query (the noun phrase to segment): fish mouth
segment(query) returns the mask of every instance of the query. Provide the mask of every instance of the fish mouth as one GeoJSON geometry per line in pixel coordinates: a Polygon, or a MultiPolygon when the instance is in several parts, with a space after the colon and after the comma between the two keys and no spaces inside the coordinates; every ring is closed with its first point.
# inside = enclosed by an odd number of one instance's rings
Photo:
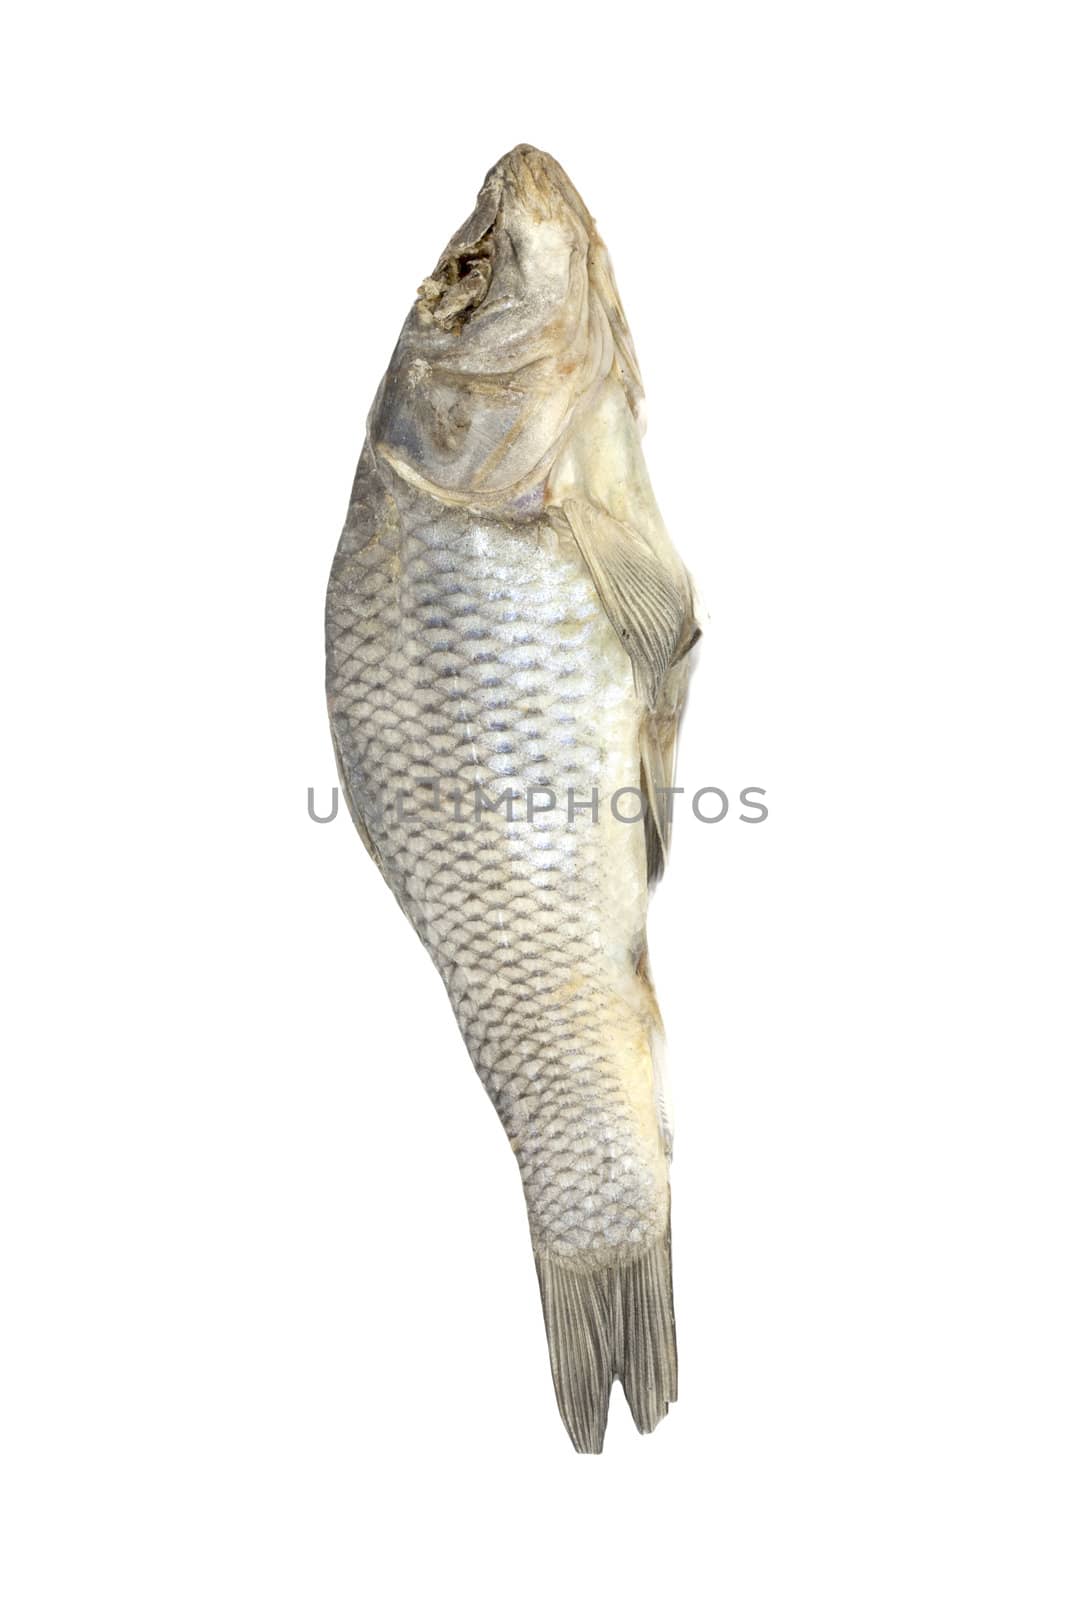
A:
{"type": "Polygon", "coordinates": [[[529,144],[520,144],[500,159],[487,175],[483,192],[495,182],[499,184],[503,204],[518,207],[530,218],[537,221],[568,219],[578,226],[590,242],[596,237],[595,222],[562,166],[549,154],[529,144]]]}
{"type": "Polygon", "coordinates": [[[527,231],[552,223],[585,256],[598,241],[594,221],[564,170],[552,156],[529,144],[519,144],[501,158],[485,176],[474,211],[448,243],[433,272],[419,287],[418,304],[424,318],[446,331],[458,334],[486,299],[492,282],[498,245],[504,235],[512,246],[527,231]]]}

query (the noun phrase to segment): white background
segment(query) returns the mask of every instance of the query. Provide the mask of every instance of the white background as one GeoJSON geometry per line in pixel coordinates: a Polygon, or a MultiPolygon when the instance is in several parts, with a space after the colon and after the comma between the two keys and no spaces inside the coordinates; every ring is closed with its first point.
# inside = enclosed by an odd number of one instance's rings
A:
{"type": "Polygon", "coordinates": [[[2,1117],[4,1594],[30,1596],[705,1595],[734,1599],[1065,1595],[1065,1455],[1062,705],[1065,372],[1064,57],[1060,7],[1032,5],[385,6],[19,6],[3,45],[4,287],[6,905],[11,934],[2,1117]],[[315,827],[304,802],[334,783],[322,687],[322,599],[370,401],[412,296],[495,159],[519,140],[549,148],[568,168],[607,238],[645,372],[652,480],[711,617],[684,737],[680,781],[768,789],[767,824],[682,822],[650,929],[675,1097],[674,1238],[682,1398],[653,1437],[638,1437],[617,1394],[602,1459],[576,1458],[556,1417],[517,1171],[429,963],[346,821],[315,827]]]}

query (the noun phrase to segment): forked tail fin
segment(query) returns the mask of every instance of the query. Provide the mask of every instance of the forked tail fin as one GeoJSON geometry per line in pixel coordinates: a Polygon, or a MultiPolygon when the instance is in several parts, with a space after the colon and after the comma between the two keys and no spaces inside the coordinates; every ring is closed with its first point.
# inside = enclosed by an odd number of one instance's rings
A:
{"type": "Polygon", "coordinates": [[[612,1384],[619,1377],[638,1431],[649,1433],[667,1413],[669,1402],[677,1400],[677,1361],[671,1278],[670,1233],[637,1256],[612,1265],[587,1268],[546,1252],[535,1252],[554,1384],[560,1413],[577,1452],[598,1454],[602,1448],[612,1384]]]}

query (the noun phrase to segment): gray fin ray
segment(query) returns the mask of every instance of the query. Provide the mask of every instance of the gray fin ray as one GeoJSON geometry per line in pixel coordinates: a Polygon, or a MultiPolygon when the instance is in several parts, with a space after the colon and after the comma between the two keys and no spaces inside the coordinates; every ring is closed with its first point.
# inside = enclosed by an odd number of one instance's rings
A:
{"type": "Polygon", "coordinates": [[[671,803],[666,791],[673,783],[676,739],[692,666],[691,652],[699,637],[690,582],[681,564],[671,567],[637,529],[623,523],[590,501],[567,499],[561,508],[608,616],[631,660],[643,712],[639,736],[642,789],[645,797],[645,839],[648,882],[654,883],[663,873],[670,841],[671,803]]]}
{"type": "Polygon", "coordinates": [[[654,704],[667,673],[694,630],[692,593],[684,568],[671,569],[641,533],[587,500],[567,499],[561,508],[595,585],[607,615],[631,659],[638,685],[649,704],[654,704]]]}
{"type": "Polygon", "coordinates": [[[535,1252],[553,1378],[560,1414],[576,1451],[597,1454],[602,1450],[612,1384],[619,1377],[638,1431],[651,1433],[677,1396],[677,1360],[671,1277],[669,1233],[637,1256],[608,1266],[585,1267],[548,1252],[535,1252]]]}
{"type": "Polygon", "coordinates": [[[669,849],[672,824],[672,798],[667,792],[674,783],[677,736],[685,704],[694,659],[692,651],[699,638],[699,630],[694,626],[694,633],[668,672],[656,703],[645,711],[639,730],[639,745],[642,787],[646,796],[645,827],[646,857],[649,883],[655,883],[662,874],[669,849]]]}

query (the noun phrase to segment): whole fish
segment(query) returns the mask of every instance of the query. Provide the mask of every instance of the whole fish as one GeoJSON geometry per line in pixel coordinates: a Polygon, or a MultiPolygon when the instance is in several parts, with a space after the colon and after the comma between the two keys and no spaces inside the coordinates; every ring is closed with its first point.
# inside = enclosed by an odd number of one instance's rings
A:
{"type": "Polygon", "coordinates": [[[521,144],[489,170],[471,218],[457,231],[419,291],[375,400],[327,595],[327,692],[340,779],[356,828],[443,977],[468,1050],[508,1135],[522,1174],[558,1406],[576,1450],[601,1450],[612,1382],[619,1377],[639,1430],[651,1431],[677,1395],[669,1229],[670,1128],[662,1077],[661,1025],[646,954],[646,902],[668,846],[675,741],[697,637],[692,584],[664,529],[640,449],[642,391],[637,359],[606,251],[580,195],[551,156],[521,144]]]}

